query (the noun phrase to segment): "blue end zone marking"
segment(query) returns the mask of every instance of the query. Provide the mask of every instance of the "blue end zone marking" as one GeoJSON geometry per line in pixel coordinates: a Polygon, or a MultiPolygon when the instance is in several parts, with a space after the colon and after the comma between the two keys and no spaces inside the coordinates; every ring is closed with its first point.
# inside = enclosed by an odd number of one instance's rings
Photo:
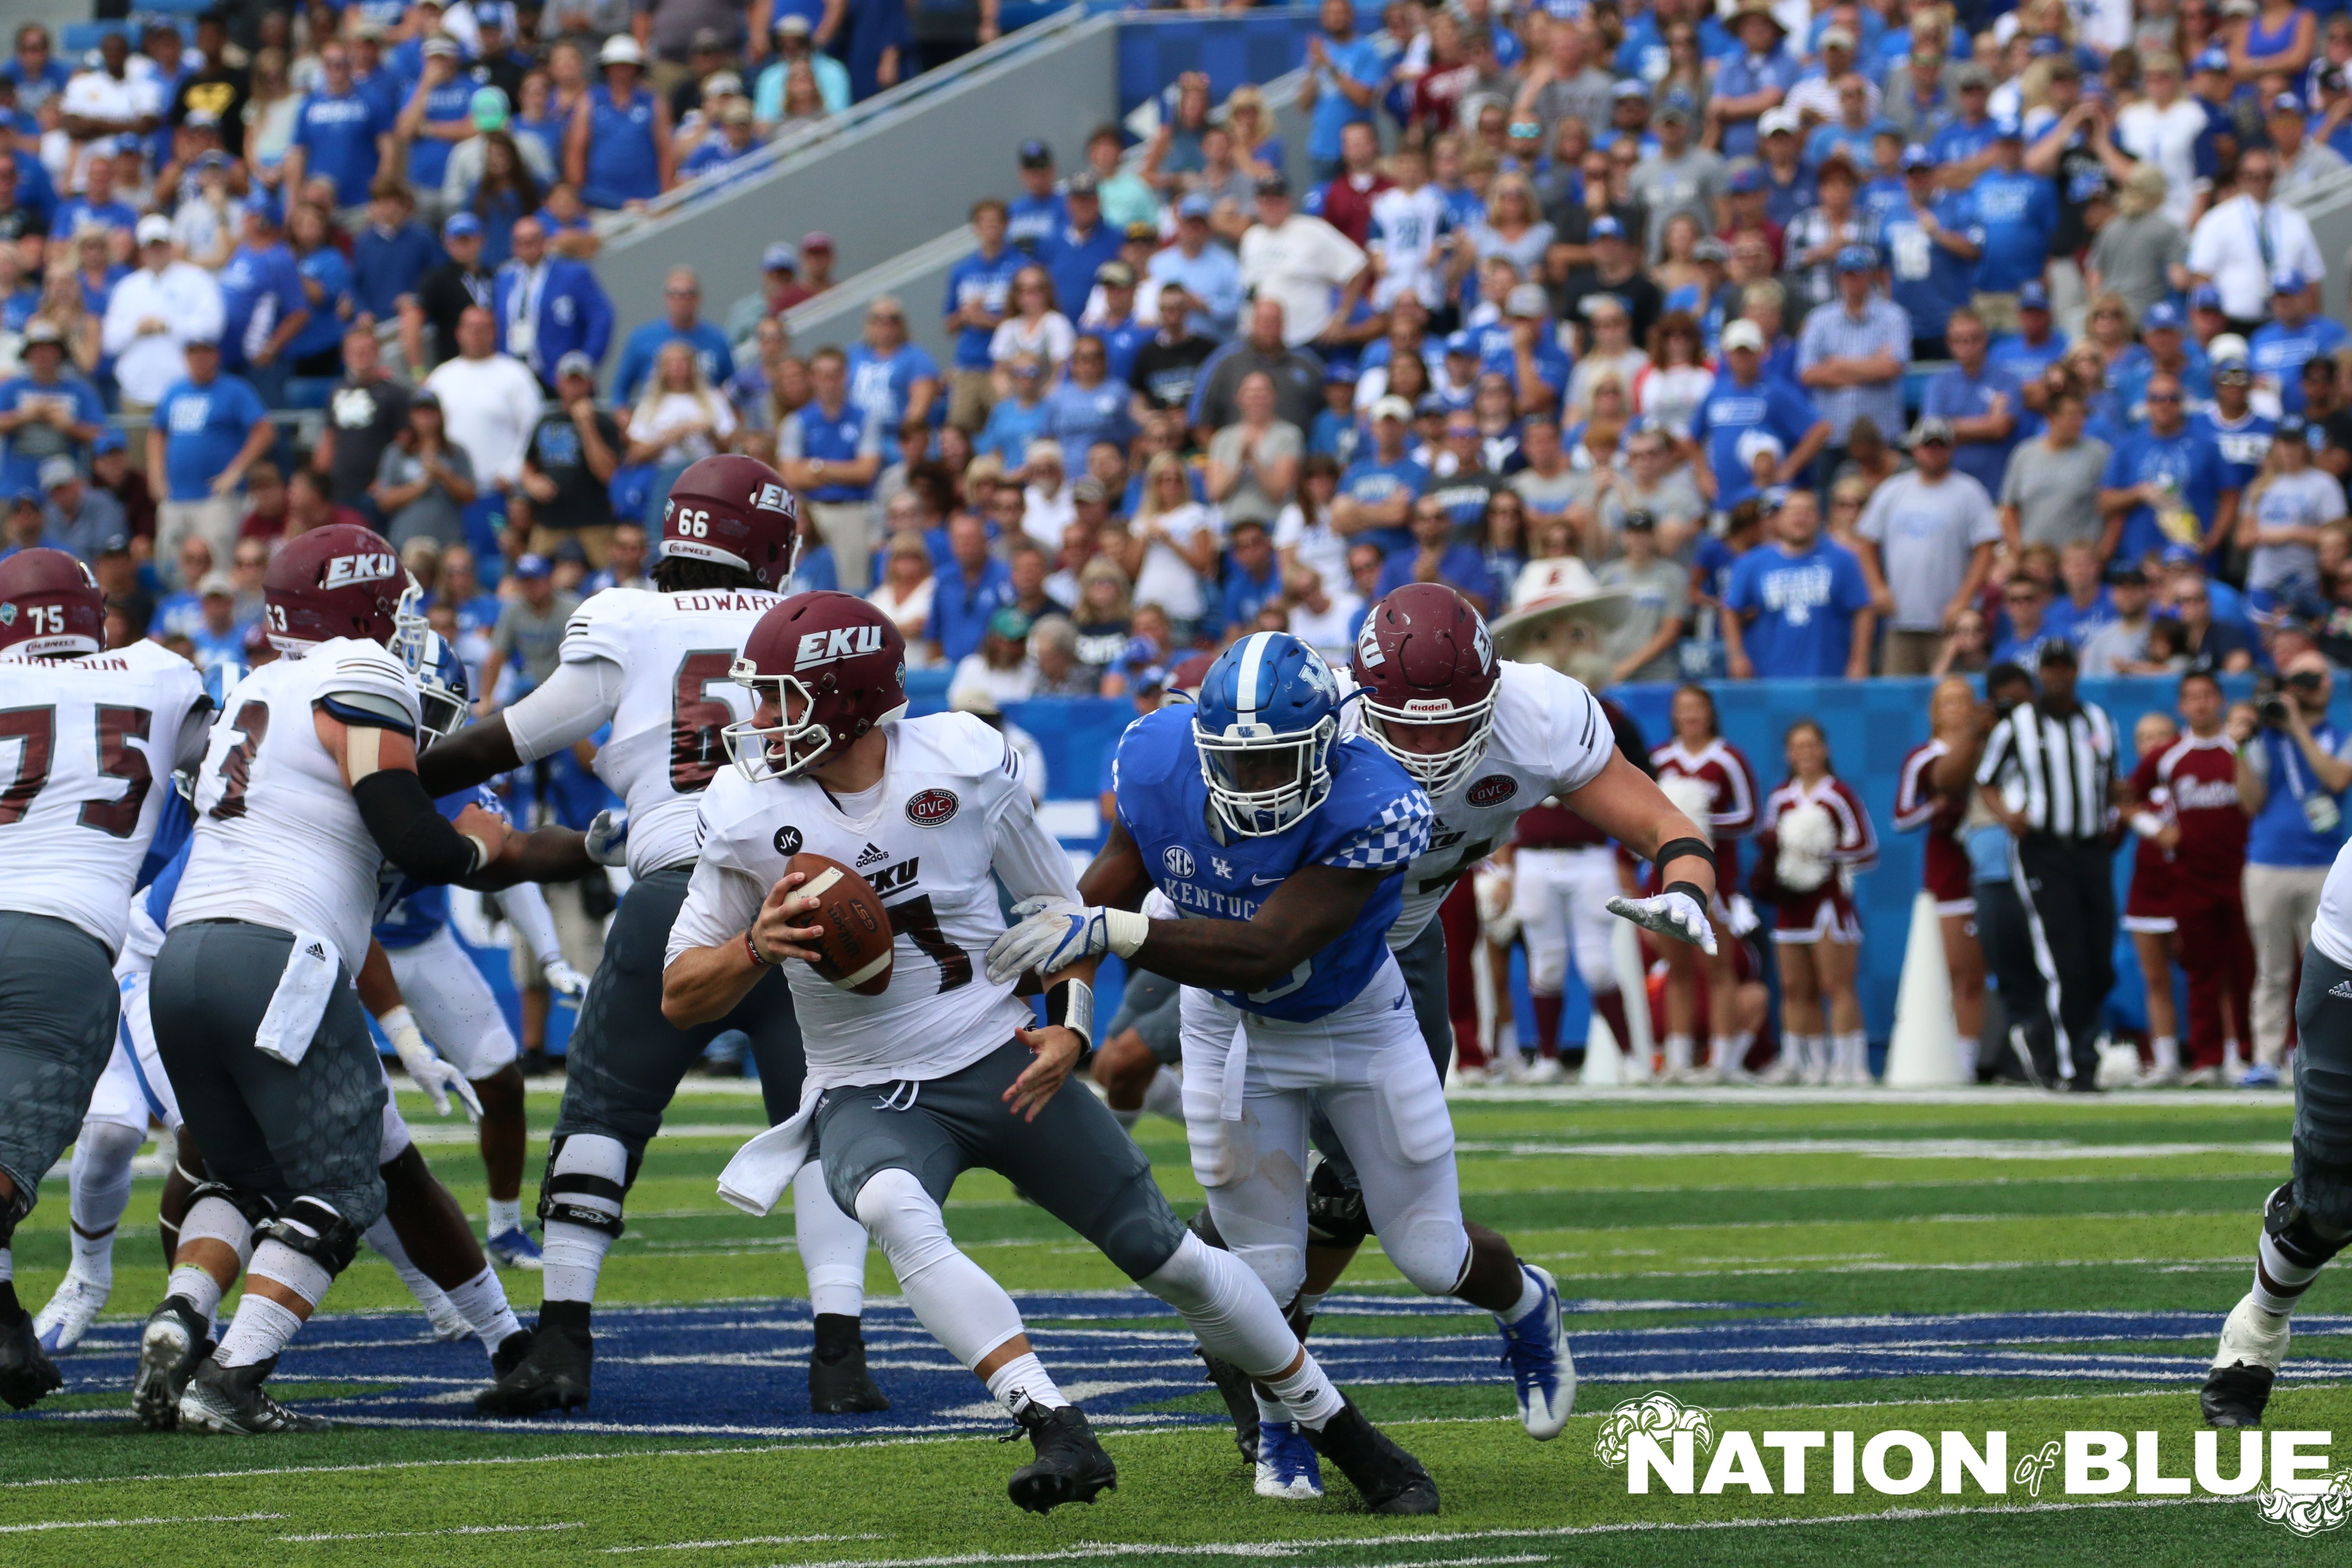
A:
{"type": "MultiPolygon", "coordinates": [[[[811,1321],[801,1301],[732,1301],[686,1307],[599,1308],[593,1404],[585,1416],[540,1419],[543,1429],[711,1437],[872,1436],[1002,1430],[1007,1421],[976,1381],[940,1350],[900,1302],[871,1302],[866,1326],[869,1364],[894,1409],[863,1417],[813,1416],[805,1395],[811,1321]]],[[[2214,1312],[2072,1312],[1757,1318],[1643,1328],[1570,1330],[1580,1376],[1593,1383],[1667,1384],[1697,1379],[1861,1379],[1937,1374],[2198,1384],[2210,1353],[2123,1354],[2086,1347],[2102,1342],[2210,1341],[2221,1322],[2214,1312]]],[[[1034,1342],[1057,1381],[1101,1425],[1222,1425],[1222,1417],[1169,1414],[1153,1406],[1208,1388],[1182,1323],[1140,1292],[1020,1295],[1034,1342]],[[1083,1326],[1090,1321],[1152,1319],[1166,1327],[1083,1326]]],[[[418,1312],[322,1315],[289,1346],[278,1380],[373,1385],[350,1398],[301,1401],[338,1421],[359,1426],[482,1427],[470,1401],[489,1374],[479,1346],[433,1342],[418,1312]]],[[[1341,1385],[1395,1384],[1490,1385],[1502,1405],[1509,1385],[1488,1321],[1451,1302],[1349,1294],[1327,1301],[1322,1317],[1402,1316],[1431,1321],[1431,1335],[1317,1334],[1314,1351],[1341,1385]]],[[[133,1371],[139,1324],[118,1320],[100,1325],[61,1365],[69,1395],[126,1392],[133,1371]]],[[[1623,1310],[1719,1310],[1727,1303],[1584,1300],[1565,1303],[1572,1316],[1623,1310]]],[[[2329,1379],[2352,1362],[2292,1358],[2282,1375],[2289,1381],[2329,1379]]],[[[2352,1317],[2299,1317],[2302,1335],[2352,1332],[2352,1317]]],[[[123,1420],[121,1409],[53,1412],[49,1419],[123,1420]]]]}

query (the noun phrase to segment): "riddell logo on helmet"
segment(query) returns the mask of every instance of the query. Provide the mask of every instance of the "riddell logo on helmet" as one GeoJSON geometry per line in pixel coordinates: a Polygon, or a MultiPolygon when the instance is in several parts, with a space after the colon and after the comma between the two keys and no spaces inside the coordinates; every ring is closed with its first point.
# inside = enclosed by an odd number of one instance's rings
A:
{"type": "Polygon", "coordinates": [[[1402,705],[1402,710],[1405,714],[1419,716],[1444,717],[1453,712],[1454,705],[1450,699],[1411,699],[1402,705]]]}
{"type": "Polygon", "coordinates": [[[320,585],[330,589],[391,578],[399,571],[397,556],[390,553],[369,552],[362,554],[331,557],[326,562],[320,585]]]}
{"type": "Polygon", "coordinates": [[[879,626],[861,626],[810,633],[802,636],[796,647],[793,667],[797,669],[859,655],[879,652],[883,644],[883,631],[879,626]]]}

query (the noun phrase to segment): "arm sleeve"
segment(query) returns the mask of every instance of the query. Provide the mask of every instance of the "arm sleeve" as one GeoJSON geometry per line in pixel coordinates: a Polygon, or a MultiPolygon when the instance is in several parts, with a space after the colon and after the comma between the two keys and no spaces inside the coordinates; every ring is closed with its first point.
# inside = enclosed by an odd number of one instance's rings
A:
{"type": "Polygon", "coordinates": [[[550,677],[503,713],[520,761],[530,763],[586,738],[610,721],[617,707],[625,678],[621,666],[614,659],[593,656],[579,658],[567,658],[550,677]]]}
{"type": "Polygon", "coordinates": [[[425,884],[444,884],[462,879],[478,868],[478,844],[459,833],[439,811],[415,772],[387,769],[369,774],[352,787],[352,795],[370,835],[387,858],[409,878],[425,884]]]}
{"type": "Polygon", "coordinates": [[[538,884],[522,882],[499,891],[499,903],[509,922],[542,964],[563,957],[551,910],[538,884]]]}

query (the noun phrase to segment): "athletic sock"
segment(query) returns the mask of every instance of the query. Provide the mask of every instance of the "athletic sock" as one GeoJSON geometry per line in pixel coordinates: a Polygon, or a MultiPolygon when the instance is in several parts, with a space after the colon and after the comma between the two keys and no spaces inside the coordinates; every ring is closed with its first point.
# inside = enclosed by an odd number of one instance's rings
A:
{"type": "Polygon", "coordinates": [[[822,1164],[811,1160],[796,1174],[793,1185],[796,1243],[808,1287],[814,1315],[862,1316],[868,1237],[863,1226],[839,1209],[826,1186],[822,1164]]]}
{"type": "Polygon", "coordinates": [[[217,1314],[225,1289],[206,1269],[192,1265],[179,1265],[172,1270],[167,1280],[166,1296],[184,1300],[209,1327],[217,1314]]]}
{"type": "Polygon", "coordinates": [[[1963,1083],[1974,1082],[1981,1053],[1980,1041],[1976,1037],[1960,1036],[1956,1042],[1959,1071],[1963,1083]]]}
{"type": "Polygon", "coordinates": [[[1544,1298],[1543,1287],[1536,1276],[1522,1266],[1521,1269],[1523,1288],[1520,1297],[1508,1311],[1498,1316],[1505,1324],[1516,1325],[1541,1307],[1544,1298]]]}
{"type": "Polygon", "coordinates": [[[1609,990],[1593,993],[1591,1003],[1593,1011],[1608,1023],[1620,1052],[1630,1058],[1636,1048],[1632,1037],[1625,1001],[1621,990],[1612,984],[1609,990]]]}
{"type": "Polygon", "coordinates": [[[1556,1054],[1564,1004],[1562,994],[1531,994],[1531,1005],[1534,1016],[1535,1054],[1547,1056],[1556,1054]]]}
{"type": "Polygon", "coordinates": [[[1017,1416],[1024,1404],[1033,1404],[1050,1409],[1069,1405],[1070,1401],[1065,1398],[1033,1352],[1024,1352],[998,1368],[985,1379],[991,1394],[1017,1416]]]}
{"type": "Polygon", "coordinates": [[[1182,1107],[1182,1077],[1176,1069],[1163,1067],[1147,1087],[1141,1110],[1144,1113],[1159,1116],[1182,1126],[1185,1121],[1182,1107]]]}
{"type": "Polygon", "coordinates": [[[143,1132],[107,1122],[85,1121],[76,1142],[70,1174],[69,1224],[73,1255],[72,1272],[96,1284],[111,1287],[113,1240],[131,1191],[131,1163],[144,1137],[143,1132]]]}
{"type": "Polygon", "coordinates": [[[520,1325],[492,1268],[486,1265],[475,1278],[446,1291],[450,1305],[463,1317],[487,1352],[494,1352],[508,1337],[520,1331],[520,1325]]]}
{"type": "Polygon", "coordinates": [[[503,1201],[493,1197],[487,1200],[487,1234],[494,1237],[510,1231],[520,1230],[522,1223],[520,1201],[519,1197],[503,1201]]]}
{"type": "Polygon", "coordinates": [[[1693,1066],[1694,1044],[1693,1037],[1687,1034],[1669,1034],[1664,1040],[1665,1068],[1669,1074],[1687,1073],[1693,1066]]]}
{"type": "MultiPolygon", "coordinates": [[[[574,1134],[565,1137],[550,1165],[547,1191],[568,1208],[619,1218],[623,1209],[619,1193],[627,1181],[627,1151],[618,1141],[600,1134],[574,1134]]],[[[541,1234],[543,1301],[593,1302],[603,1260],[616,1237],[614,1232],[567,1219],[550,1218],[541,1234]]]]}
{"type": "Polygon", "coordinates": [[[550,1219],[545,1225],[541,1240],[543,1300],[593,1303],[603,1261],[614,1239],[604,1232],[565,1221],[550,1219]]]}
{"type": "Polygon", "coordinates": [[[2289,1260],[2268,1233],[2263,1234],[2258,1244],[2258,1263],[2252,1294],[2257,1307],[2280,1316],[2291,1313],[2325,1265],[2302,1265],[2289,1260]]]}
{"type": "Polygon", "coordinates": [[[404,1286],[431,1316],[439,1316],[435,1308],[447,1305],[448,1297],[442,1288],[415,1265],[399,1239],[390,1217],[379,1218],[363,1235],[363,1240],[391,1265],[404,1286]]]}
{"type": "Polygon", "coordinates": [[[235,1367],[266,1361],[278,1354],[306,1318],[254,1288],[264,1279],[293,1293],[315,1310],[332,1283],[333,1276],[326,1267],[281,1242],[268,1238],[256,1247],[237,1310],[215,1355],[223,1367],[235,1367]]]}
{"type": "Polygon", "coordinates": [[[1743,1068],[1743,1053],[1738,1050],[1736,1039],[1732,1037],[1717,1035],[1710,1037],[1708,1068],[1715,1075],[1729,1079],[1741,1075],[1743,1068]]]}
{"type": "Polygon", "coordinates": [[[2177,1070],[2180,1066],[2178,1037],[2167,1036],[2153,1036],[2150,1041],[2151,1062],[2153,1068],[2159,1071],[2177,1070]]]}
{"type": "Polygon", "coordinates": [[[1286,1405],[1277,1399],[1270,1396],[1259,1384],[1253,1383],[1253,1396],[1261,1424],[1286,1422],[1293,1419],[1291,1413],[1286,1405]]]}
{"type": "Polygon", "coordinates": [[[2233,1080],[2242,1075],[2247,1069],[2239,1041],[2226,1040],[2221,1071],[2225,1079],[2233,1080]]]}
{"type": "Polygon", "coordinates": [[[1115,1120],[1123,1131],[1131,1131],[1143,1113],[1141,1107],[1131,1110],[1115,1108],[1109,1108],[1115,1120]]]}
{"type": "MultiPolygon", "coordinates": [[[[1266,1380],[1266,1387],[1280,1403],[1282,1413],[1276,1419],[1292,1419],[1307,1430],[1320,1431],[1343,1406],[1344,1400],[1312,1354],[1302,1355],[1300,1367],[1287,1376],[1266,1380]]],[[[1261,1401],[1261,1421],[1266,1418],[1261,1401]]]]}
{"type": "Polygon", "coordinates": [[[1836,1059],[1840,1067],[1865,1082],[1870,1080],[1866,1034],[1857,1031],[1835,1037],[1836,1059]]]}

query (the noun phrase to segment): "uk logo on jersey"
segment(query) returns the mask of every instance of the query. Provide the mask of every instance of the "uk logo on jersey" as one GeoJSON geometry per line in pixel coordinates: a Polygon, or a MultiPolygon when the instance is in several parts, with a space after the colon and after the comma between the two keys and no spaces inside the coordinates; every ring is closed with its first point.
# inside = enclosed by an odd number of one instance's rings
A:
{"type": "Polygon", "coordinates": [[[1190,852],[1181,845],[1168,847],[1163,855],[1163,863],[1170,875],[1181,879],[1188,879],[1192,876],[1195,869],[1195,862],[1190,852]]]}
{"type": "Polygon", "coordinates": [[[400,570],[397,556],[388,552],[365,552],[357,554],[332,557],[328,560],[321,582],[321,587],[330,589],[391,578],[400,570]]]}
{"type": "Polygon", "coordinates": [[[1221,858],[1212,857],[1212,866],[1214,873],[1220,879],[1230,880],[1234,877],[1232,863],[1221,858]]]}

